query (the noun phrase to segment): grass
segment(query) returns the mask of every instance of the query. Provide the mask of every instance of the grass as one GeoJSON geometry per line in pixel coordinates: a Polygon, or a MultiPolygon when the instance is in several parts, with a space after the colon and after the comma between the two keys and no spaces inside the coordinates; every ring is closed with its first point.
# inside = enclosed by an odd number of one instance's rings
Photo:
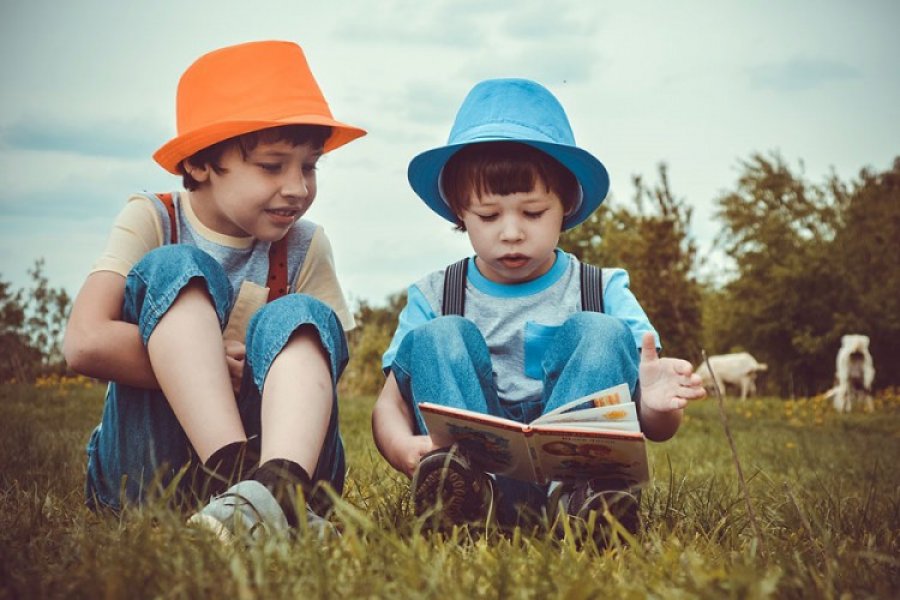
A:
{"type": "Polygon", "coordinates": [[[407,482],[380,459],[371,440],[369,418],[373,397],[342,399],[341,418],[350,466],[347,488],[334,520],[343,528],[343,537],[321,544],[307,537],[274,539],[246,548],[225,546],[183,525],[183,516],[154,505],[115,516],[94,514],[83,507],[84,444],[102,409],[103,388],[82,379],[0,386],[0,598],[159,597],[338,597],[539,598],[650,597],[783,597],[792,598],[897,597],[900,590],[900,397],[895,390],[881,395],[875,414],[836,415],[821,399],[793,401],[766,399],[727,403],[729,423],[741,459],[761,534],[752,529],[714,400],[690,406],[682,429],[672,441],[650,447],[655,481],[642,497],[645,531],[633,544],[599,551],[592,545],[581,548],[570,535],[558,540],[543,531],[473,534],[463,528],[446,537],[423,534],[407,503],[407,482]]]}

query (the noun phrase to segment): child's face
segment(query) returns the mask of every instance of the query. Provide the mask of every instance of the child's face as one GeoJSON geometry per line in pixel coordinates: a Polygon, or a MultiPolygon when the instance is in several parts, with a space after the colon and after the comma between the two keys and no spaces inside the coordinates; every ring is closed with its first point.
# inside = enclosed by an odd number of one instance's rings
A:
{"type": "Polygon", "coordinates": [[[564,212],[562,203],[555,193],[546,190],[540,185],[532,191],[506,195],[486,194],[480,198],[473,196],[469,208],[463,211],[461,217],[472,245],[477,255],[476,262],[480,271],[487,279],[500,283],[518,283],[532,280],[546,273],[554,265],[555,256],[554,251],[558,244],[564,212]]]}
{"type": "Polygon", "coordinates": [[[290,228],[309,208],[316,196],[316,165],[322,153],[321,149],[306,145],[293,145],[284,141],[268,143],[262,141],[244,157],[236,146],[229,149],[222,155],[219,174],[208,165],[201,168],[188,166],[191,174],[202,186],[191,194],[199,201],[191,204],[202,223],[218,233],[235,236],[251,236],[262,241],[275,241],[282,238],[290,228]]]}

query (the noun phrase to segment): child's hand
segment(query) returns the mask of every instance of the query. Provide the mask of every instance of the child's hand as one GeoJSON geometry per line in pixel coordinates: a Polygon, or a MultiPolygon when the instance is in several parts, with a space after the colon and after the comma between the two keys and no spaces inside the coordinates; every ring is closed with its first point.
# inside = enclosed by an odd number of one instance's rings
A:
{"type": "Polygon", "coordinates": [[[437,449],[437,447],[428,435],[418,435],[410,437],[402,449],[395,466],[406,475],[411,478],[420,461],[421,457],[433,450],[437,449]]]}
{"type": "Polygon", "coordinates": [[[688,361],[672,358],[660,358],[657,353],[654,336],[645,332],[642,342],[640,369],[641,405],[658,412],[668,412],[683,409],[689,401],[702,399],[707,395],[699,375],[693,373],[692,365],[688,361]]]}
{"type": "Polygon", "coordinates": [[[242,381],[246,352],[246,348],[244,344],[233,340],[225,340],[224,345],[226,360],[231,381],[235,396],[239,394],[242,381]]]}

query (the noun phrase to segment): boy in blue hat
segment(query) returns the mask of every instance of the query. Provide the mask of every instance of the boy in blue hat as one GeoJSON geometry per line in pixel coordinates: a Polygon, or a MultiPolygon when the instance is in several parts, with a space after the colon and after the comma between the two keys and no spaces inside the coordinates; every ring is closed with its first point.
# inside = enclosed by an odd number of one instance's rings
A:
{"type": "Polygon", "coordinates": [[[500,523],[514,524],[523,510],[539,513],[560,506],[570,514],[585,517],[593,510],[607,508],[632,530],[637,528],[637,498],[614,481],[591,481],[546,487],[518,482],[478,471],[476,461],[452,448],[435,448],[416,404],[425,401],[528,422],[576,398],[625,382],[637,401],[641,429],[649,440],[663,441],[677,432],[686,403],[706,396],[700,381],[688,361],[658,357],[658,336],[629,288],[628,272],[619,269],[583,270],[596,275],[585,277],[577,258],[557,248],[560,233],[581,223],[604,201],[610,185],[604,164],[576,145],[564,109],[549,91],[533,81],[499,78],[478,83],[466,97],[457,115],[446,146],[424,152],[412,159],[407,173],[412,187],[431,209],[467,233],[476,255],[426,276],[408,288],[408,300],[382,364],[388,378],[373,410],[373,431],[377,447],[392,466],[412,478],[414,509],[420,516],[440,505],[443,524],[484,521],[494,510],[500,523]]]}

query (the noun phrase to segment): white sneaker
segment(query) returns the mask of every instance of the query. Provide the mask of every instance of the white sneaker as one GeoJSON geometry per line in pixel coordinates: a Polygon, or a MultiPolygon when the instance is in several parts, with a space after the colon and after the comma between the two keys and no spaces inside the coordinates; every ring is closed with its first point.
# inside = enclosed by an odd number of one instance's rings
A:
{"type": "Polygon", "coordinates": [[[252,480],[245,480],[234,485],[220,495],[213,497],[207,505],[199,512],[190,517],[187,524],[201,527],[213,532],[218,538],[225,542],[232,542],[236,536],[245,535],[255,539],[267,535],[289,531],[289,526],[283,511],[269,490],[259,482],[252,480]]]}

